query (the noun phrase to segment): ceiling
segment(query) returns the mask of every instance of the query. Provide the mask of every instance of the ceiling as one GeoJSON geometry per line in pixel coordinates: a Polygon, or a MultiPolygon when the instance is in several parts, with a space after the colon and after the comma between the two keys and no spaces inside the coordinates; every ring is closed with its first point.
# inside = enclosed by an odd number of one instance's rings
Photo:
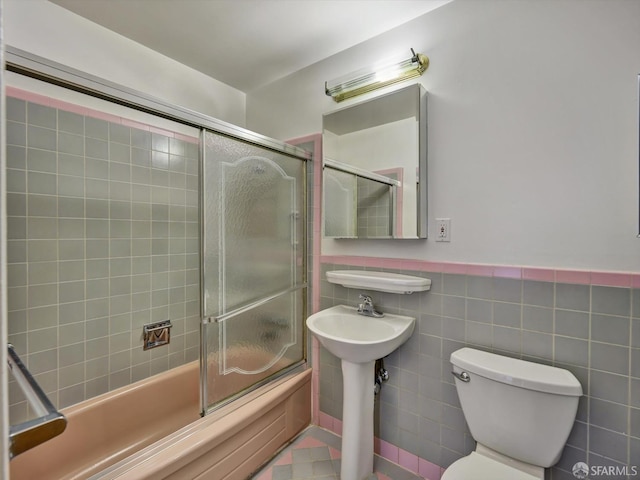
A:
{"type": "Polygon", "coordinates": [[[249,92],[380,34],[453,0],[49,0],[54,3],[244,92],[249,92]]]}

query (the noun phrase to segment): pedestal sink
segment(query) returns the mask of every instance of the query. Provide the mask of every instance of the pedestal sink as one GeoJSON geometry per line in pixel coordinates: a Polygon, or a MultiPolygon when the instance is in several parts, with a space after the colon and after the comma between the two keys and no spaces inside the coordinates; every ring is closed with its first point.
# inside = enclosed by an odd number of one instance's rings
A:
{"type": "Polygon", "coordinates": [[[373,426],[374,392],[373,377],[375,361],[391,353],[410,338],[413,332],[416,320],[410,317],[388,314],[381,318],[376,318],[360,315],[354,307],[338,305],[314,314],[307,319],[307,326],[327,350],[341,359],[344,390],[341,480],[366,480],[373,472],[373,426]]]}

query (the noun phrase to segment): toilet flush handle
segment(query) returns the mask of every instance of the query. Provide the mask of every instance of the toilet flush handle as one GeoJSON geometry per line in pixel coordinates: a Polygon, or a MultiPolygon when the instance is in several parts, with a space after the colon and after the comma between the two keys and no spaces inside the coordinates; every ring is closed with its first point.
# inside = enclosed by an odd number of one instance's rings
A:
{"type": "Polygon", "coordinates": [[[457,378],[462,381],[465,382],[470,382],[470,378],[469,374],[465,371],[464,371],[460,373],[454,371],[450,372],[457,378]]]}

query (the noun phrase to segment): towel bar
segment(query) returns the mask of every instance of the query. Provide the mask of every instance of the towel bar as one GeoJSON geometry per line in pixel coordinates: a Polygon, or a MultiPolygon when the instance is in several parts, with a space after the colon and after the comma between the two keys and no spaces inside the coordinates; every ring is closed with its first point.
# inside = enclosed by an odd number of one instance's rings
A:
{"type": "Polygon", "coordinates": [[[28,420],[19,424],[10,426],[9,432],[10,444],[10,459],[34,447],[51,439],[65,431],[67,421],[64,415],[58,412],[27,369],[15,351],[14,346],[8,343],[8,366],[30,405],[39,417],[34,419],[28,420]]]}

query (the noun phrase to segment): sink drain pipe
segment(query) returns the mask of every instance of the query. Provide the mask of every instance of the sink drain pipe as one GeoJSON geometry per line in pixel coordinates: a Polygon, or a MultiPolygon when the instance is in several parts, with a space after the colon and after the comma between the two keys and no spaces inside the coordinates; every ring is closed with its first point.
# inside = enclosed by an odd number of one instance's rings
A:
{"type": "Polygon", "coordinates": [[[387,381],[389,379],[389,375],[388,371],[384,368],[384,359],[380,359],[376,360],[375,364],[374,373],[374,395],[378,395],[382,387],[382,383],[387,381]]]}

